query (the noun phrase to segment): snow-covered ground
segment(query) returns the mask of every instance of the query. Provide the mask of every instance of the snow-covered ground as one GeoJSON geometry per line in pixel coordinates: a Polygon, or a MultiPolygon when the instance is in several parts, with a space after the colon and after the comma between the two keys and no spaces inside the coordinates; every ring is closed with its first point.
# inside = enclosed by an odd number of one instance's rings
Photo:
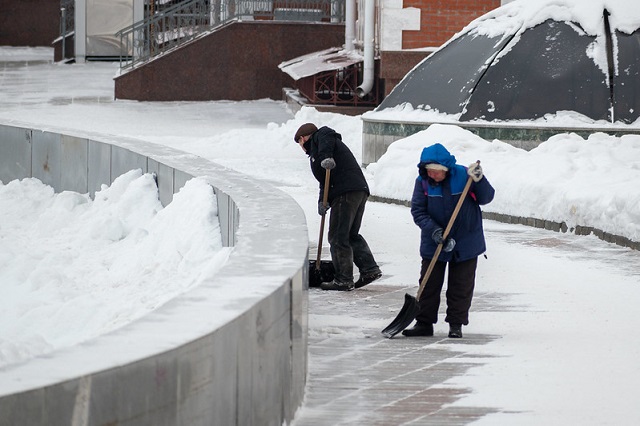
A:
{"type": "MultiPolygon", "coordinates": [[[[634,337],[636,300],[640,300],[640,257],[633,250],[612,247],[592,236],[578,237],[486,221],[488,257],[479,262],[477,290],[510,294],[510,304],[528,307],[519,312],[472,313],[466,332],[499,334],[501,338],[476,350],[484,363],[449,384],[474,389],[459,404],[493,406],[516,414],[486,416],[485,424],[639,424],[640,416],[634,389],[640,377],[640,340],[634,337]],[[535,244],[514,244],[508,235],[534,232],[535,244]]],[[[132,202],[121,200],[119,205],[126,214],[111,221],[114,205],[89,200],[81,194],[55,194],[32,179],[2,184],[0,191],[0,281],[3,291],[3,313],[0,323],[0,365],[51,351],[73,340],[89,339],[126,317],[133,320],[185,288],[171,288],[159,277],[134,289],[117,279],[128,270],[128,258],[138,247],[133,243],[153,244],[156,229],[169,239],[166,252],[140,259],[147,268],[175,258],[171,248],[202,225],[177,229],[176,218],[193,210],[202,210],[208,194],[194,181],[189,200],[163,209],[145,190],[148,177],[129,173],[105,192],[124,194],[135,190],[136,201],[145,200],[143,211],[131,213],[132,202]],[[68,289],[66,277],[89,276],[95,283],[85,289],[68,289]],[[73,224],[83,230],[80,238],[69,241],[55,224],[73,224]],[[110,285],[119,290],[104,292],[112,303],[94,304],[93,289],[110,285]],[[15,212],[19,197],[23,209],[37,211],[49,221],[33,217],[15,212]],[[33,340],[22,341],[21,329],[35,331],[33,340]],[[50,321],[52,314],[65,318],[60,326],[50,321]],[[71,260],[78,253],[86,253],[81,264],[71,260]],[[144,214],[157,229],[136,219],[144,214]],[[109,274],[105,274],[105,258],[113,261],[109,274]],[[89,210],[97,222],[83,219],[89,210]],[[67,304],[65,297],[72,290],[76,292],[67,304]],[[101,219],[112,227],[97,226],[101,219]],[[106,253],[117,246],[117,255],[106,253]],[[98,326],[98,319],[112,317],[98,326]]],[[[106,63],[62,65],[24,61],[52,57],[51,50],[0,48],[0,121],[37,127],[88,131],[136,138],[186,151],[276,185],[297,200],[307,215],[310,241],[318,241],[319,218],[316,211],[317,185],[309,170],[307,158],[291,138],[298,126],[309,121],[337,129],[359,160],[362,128],[360,118],[320,112],[306,108],[295,114],[277,101],[149,103],[113,100],[113,80],[118,65],[106,63]]],[[[387,154],[365,171],[374,194],[406,201],[410,196],[421,149],[437,141],[443,144],[465,165],[479,159],[496,190],[496,199],[484,210],[592,226],[638,241],[640,237],[640,193],[632,185],[640,176],[640,136],[618,138],[597,134],[585,140],[573,134],[559,135],[528,153],[498,141],[485,141],[453,125],[438,125],[393,144],[387,154]]],[[[416,283],[419,270],[418,233],[406,207],[369,202],[362,231],[386,273],[380,283],[403,286],[416,283]]],[[[315,316],[312,310],[309,323],[314,333],[334,333],[330,319],[315,316]]],[[[194,248],[194,261],[210,254],[225,257],[219,247],[194,248]]],[[[196,286],[198,278],[175,265],[174,274],[186,273],[184,282],[196,286]]],[[[322,303],[322,295],[313,290],[314,303],[322,303]]],[[[395,314],[379,318],[384,326],[395,314]]]]}

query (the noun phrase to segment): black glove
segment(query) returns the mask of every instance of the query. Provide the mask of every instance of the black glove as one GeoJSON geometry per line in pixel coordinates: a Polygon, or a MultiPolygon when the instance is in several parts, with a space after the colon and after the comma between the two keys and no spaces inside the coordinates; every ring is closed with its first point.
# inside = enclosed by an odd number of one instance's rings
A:
{"type": "Polygon", "coordinates": [[[482,168],[478,162],[474,163],[473,163],[468,167],[467,172],[467,174],[472,178],[474,182],[478,182],[482,179],[483,175],[483,171],[482,168]]]}
{"type": "Polygon", "coordinates": [[[330,207],[327,203],[326,207],[322,201],[321,200],[318,204],[318,214],[322,216],[326,214],[326,213],[330,208],[330,207]]]}
{"type": "Polygon", "coordinates": [[[432,234],[432,238],[435,243],[439,245],[442,244],[444,252],[451,252],[454,248],[456,243],[454,239],[449,237],[445,241],[443,238],[443,228],[436,228],[432,234]]]}
{"type": "Polygon", "coordinates": [[[325,158],[325,159],[321,161],[321,166],[325,169],[331,170],[331,169],[335,168],[336,164],[334,159],[330,157],[329,158],[325,158]]]}

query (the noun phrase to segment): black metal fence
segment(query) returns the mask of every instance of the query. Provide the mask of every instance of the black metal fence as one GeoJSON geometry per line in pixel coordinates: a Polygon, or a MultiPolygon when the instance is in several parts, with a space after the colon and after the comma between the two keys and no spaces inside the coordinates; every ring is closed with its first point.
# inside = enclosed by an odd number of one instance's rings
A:
{"type": "Polygon", "coordinates": [[[133,68],[137,65],[148,61],[154,57],[185,43],[214,28],[233,20],[272,20],[289,21],[344,22],[345,8],[345,0],[188,0],[158,11],[152,11],[147,18],[121,30],[115,35],[120,38],[121,47],[120,62],[121,70],[133,68]]]}

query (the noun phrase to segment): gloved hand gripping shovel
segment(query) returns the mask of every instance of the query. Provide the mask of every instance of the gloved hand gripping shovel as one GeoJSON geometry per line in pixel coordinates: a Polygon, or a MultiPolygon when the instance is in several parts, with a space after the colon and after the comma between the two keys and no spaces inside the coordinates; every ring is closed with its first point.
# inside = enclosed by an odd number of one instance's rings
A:
{"type": "MultiPolygon", "coordinates": [[[[401,310],[395,319],[384,329],[380,332],[387,338],[391,338],[406,328],[416,317],[419,311],[419,306],[418,302],[430,275],[441,252],[444,244],[440,243],[437,247],[426,272],[420,284],[416,297],[406,294],[404,304],[401,310]]],[[[443,242],[445,241],[453,225],[461,207],[465,199],[472,182],[472,178],[468,177],[466,184],[443,234],[443,242]]]]}
{"type": "MultiPolygon", "coordinates": [[[[326,212],[321,217],[320,231],[317,252],[317,257],[315,261],[310,261],[309,274],[309,287],[319,287],[322,282],[333,281],[335,270],[331,261],[321,261],[321,257],[324,229],[324,227],[326,212]]],[[[326,208],[328,201],[328,195],[330,179],[330,169],[326,169],[323,197],[323,204],[326,208]]]]}

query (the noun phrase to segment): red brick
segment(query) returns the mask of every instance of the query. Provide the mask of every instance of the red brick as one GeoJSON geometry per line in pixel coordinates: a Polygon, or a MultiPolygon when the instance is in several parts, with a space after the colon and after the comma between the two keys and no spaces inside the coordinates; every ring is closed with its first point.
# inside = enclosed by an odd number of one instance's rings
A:
{"type": "Polygon", "coordinates": [[[408,49],[438,46],[442,44],[476,18],[500,6],[500,0],[404,0],[403,7],[415,7],[421,9],[420,31],[404,31],[402,47],[408,49]]]}

